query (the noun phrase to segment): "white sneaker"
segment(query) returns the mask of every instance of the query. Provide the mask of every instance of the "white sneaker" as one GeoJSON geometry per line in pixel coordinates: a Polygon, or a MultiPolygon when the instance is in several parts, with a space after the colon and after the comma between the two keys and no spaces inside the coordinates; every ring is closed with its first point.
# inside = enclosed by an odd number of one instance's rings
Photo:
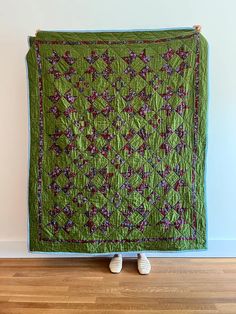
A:
{"type": "Polygon", "coordinates": [[[111,260],[109,266],[110,271],[113,273],[120,273],[120,272],[122,268],[122,255],[120,254],[115,254],[111,260]]]}
{"type": "Polygon", "coordinates": [[[145,255],[146,254],[140,253],[142,254],[138,254],[137,262],[138,264],[138,270],[140,274],[145,275],[150,273],[151,269],[151,265],[149,261],[145,255]]]}

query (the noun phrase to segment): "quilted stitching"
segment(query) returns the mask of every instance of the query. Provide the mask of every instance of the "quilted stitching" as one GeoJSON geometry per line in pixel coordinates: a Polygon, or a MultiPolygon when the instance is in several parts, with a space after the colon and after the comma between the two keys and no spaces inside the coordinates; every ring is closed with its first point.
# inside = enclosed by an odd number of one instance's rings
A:
{"type": "Polygon", "coordinates": [[[39,32],[35,38],[31,38],[31,47],[27,55],[29,74],[31,121],[31,153],[29,194],[30,224],[30,250],[35,251],[65,251],[90,253],[124,251],[201,249],[206,247],[206,226],[204,196],[204,169],[206,136],[205,127],[207,101],[206,88],[207,82],[206,78],[207,46],[203,36],[191,30],[181,31],[153,32],[73,33],[39,32]]]}

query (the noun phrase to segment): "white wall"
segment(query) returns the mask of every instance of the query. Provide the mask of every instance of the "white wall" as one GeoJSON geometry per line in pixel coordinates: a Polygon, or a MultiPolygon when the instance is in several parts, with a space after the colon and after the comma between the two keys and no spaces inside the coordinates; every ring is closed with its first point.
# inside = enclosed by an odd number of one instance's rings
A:
{"type": "Polygon", "coordinates": [[[235,182],[236,174],[236,142],[235,138],[236,134],[236,82],[235,78],[236,68],[236,43],[234,18],[236,10],[236,1],[232,0],[217,1],[209,0],[172,0],[166,1],[156,0],[76,0],[20,0],[0,0],[0,100],[0,134],[1,138],[0,173],[0,256],[27,256],[26,242],[27,236],[27,185],[28,163],[28,114],[27,91],[25,56],[28,49],[27,35],[34,35],[37,29],[46,30],[116,30],[139,29],[156,29],[178,27],[190,27],[195,24],[201,24],[203,34],[208,40],[210,48],[209,68],[210,72],[210,94],[208,116],[207,188],[208,232],[210,249],[206,252],[197,254],[210,256],[217,255],[236,256],[236,186],[235,182]]]}

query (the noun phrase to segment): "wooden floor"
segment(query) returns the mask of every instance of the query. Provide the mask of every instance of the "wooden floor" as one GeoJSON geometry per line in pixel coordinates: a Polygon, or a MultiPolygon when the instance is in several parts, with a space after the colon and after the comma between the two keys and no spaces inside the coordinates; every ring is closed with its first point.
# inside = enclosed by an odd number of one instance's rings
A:
{"type": "Polygon", "coordinates": [[[166,314],[193,313],[236,313],[236,258],[222,259],[154,258],[150,259],[152,266],[152,272],[148,275],[139,275],[137,271],[136,259],[124,259],[123,269],[120,274],[111,274],[108,269],[109,258],[94,258],[83,258],[19,259],[0,259],[0,314],[20,313],[25,314],[31,313],[56,314],[93,313],[99,314],[114,313],[162,313],[166,314]]]}

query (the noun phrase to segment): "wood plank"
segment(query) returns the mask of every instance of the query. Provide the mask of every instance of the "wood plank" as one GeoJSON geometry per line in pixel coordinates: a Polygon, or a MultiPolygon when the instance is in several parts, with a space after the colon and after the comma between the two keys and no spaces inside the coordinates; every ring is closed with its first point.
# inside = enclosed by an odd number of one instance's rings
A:
{"type": "Polygon", "coordinates": [[[150,258],[152,266],[152,272],[147,276],[138,275],[136,258],[124,258],[122,272],[118,274],[110,274],[108,267],[110,259],[106,257],[94,258],[49,258],[15,259],[0,259],[0,314],[36,314],[41,313],[54,314],[94,313],[98,314],[111,313],[146,313],[185,314],[202,313],[227,314],[236,313],[236,259],[232,258],[223,259],[213,258],[150,258]]]}

